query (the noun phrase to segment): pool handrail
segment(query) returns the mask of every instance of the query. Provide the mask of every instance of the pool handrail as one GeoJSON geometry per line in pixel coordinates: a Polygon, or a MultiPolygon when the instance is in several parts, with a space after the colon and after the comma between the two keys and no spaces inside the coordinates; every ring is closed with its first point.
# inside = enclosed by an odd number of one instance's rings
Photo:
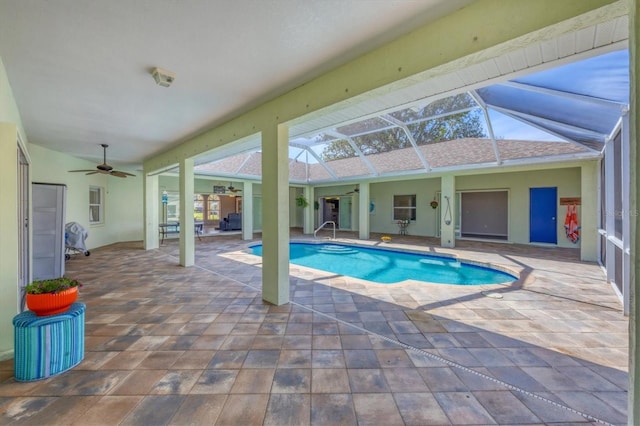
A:
{"type": "Polygon", "coordinates": [[[314,239],[317,239],[317,232],[322,229],[325,225],[332,224],[333,226],[333,238],[335,241],[336,237],[336,225],[334,221],[325,221],[323,224],[314,231],[314,239]]]}

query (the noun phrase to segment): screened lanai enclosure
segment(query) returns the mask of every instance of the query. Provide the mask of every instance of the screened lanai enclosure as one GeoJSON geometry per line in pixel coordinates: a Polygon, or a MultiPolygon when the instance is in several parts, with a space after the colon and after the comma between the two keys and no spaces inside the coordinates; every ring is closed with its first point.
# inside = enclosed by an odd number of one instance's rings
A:
{"type": "MultiPolygon", "coordinates": [[[[294,121],[289,125],[289,183],[294,188],[314,187],[316,192],[313,200],[321,213],[316,216],[314,228],[328,218],[327,208],[344,229],[358,229],[358,215],[351,210],[356,207],[360,183],[370,183],[371,232],[397,232],[396,219],[408,219],[408,230],[416,235],[441,236],[440,222],[445,215],[438,183],[431,185],[431,179],[455,176],[456,194],[451,218],[455,223],[455,238],[474,238],[536,244],[560,245],[556,235],[561,233],[564,210],[556,201],[567,194],[578,199],[585,183],[585,164],[596,164],[593,170],[598,209],[580,210],[580,215],[592,215],[597,226],[592,231],[596,254],[586,259],[600,261],[628,312],[629,238],[628,195],[628,135],[626,129],[629,104],[629,60],[626,40],[627,17],[622,17],[606,25],[601,24],[574,38],[573,44],[563,40],[539,44],[456,71],[420,80],[393,91],[383,91],[340,109],[330,110],[294,121]],[[533,198],[523,201],[524,195],[534,197],[533,186],[554,187],[553,238],[538,240],[533,231],[518,236],[519,228],[532,226],[533,220],[518,222],[517,216],[534,216],[533,198]],[[468,189],[475,176],[496,175],[501,170],[536,170],[539,182],[526,190],[509,188],[513,174],[502,174],[483,188],[468,189]],[[544,183],[545,168],[564,169],[577,184],[566,186],[544,183]],[[422,208],[433,199],[440,203],[439,209],[422,208]],[[389,196],[384,185],[401,188],[389,196]],[[477,217],[493,217],[496,226],[477,217]],[[474,232],[488,226],[493,227],[490,232],[474,232]],[[594,45],[580,47],[584,38],[594,45]],[[417,183],[415,191],[407,182],[417,183]]],[[[195,158],[195,175],[240,186],[261,183],[262,167],[260,135],[256,135],[195,158]]],[[[253,190],[252,227],[258,232],[260,222],[260,192],[253,190]]],[[[566,174],[555,171],[552,178],[562,180],[566,174]]]]}
{"type": "MultiPolygon", "coordinates": [[[[628,109],[628,54],[626,48],[499,83],[464,91],[450,96],[426,98],[347,122],[299,135],[310,123],[291,126],[290,151],[290,183],[311,184],[446,171],[464,168],[583,158],[598,158],[628,109]]],[[[261,175],[260,143],[257,139],[242,144],[251,147],[243,152],[196,166],[196,173],[252,179],[259,179],[261,175]]]]}

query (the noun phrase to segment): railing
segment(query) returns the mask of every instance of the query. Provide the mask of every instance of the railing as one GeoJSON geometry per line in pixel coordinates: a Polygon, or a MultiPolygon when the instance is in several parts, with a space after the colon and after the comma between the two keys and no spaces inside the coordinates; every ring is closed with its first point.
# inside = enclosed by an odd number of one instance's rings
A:
{"type": "Polygon", "coordinates": [[[325,225],[332,224],[333,226],[333,238],[335,241],[336,235],[336,225],[334,221],[325,221],[323,224],[314,231],[314,238],[317,239],[317,232],[322,229],[325,225]]]}

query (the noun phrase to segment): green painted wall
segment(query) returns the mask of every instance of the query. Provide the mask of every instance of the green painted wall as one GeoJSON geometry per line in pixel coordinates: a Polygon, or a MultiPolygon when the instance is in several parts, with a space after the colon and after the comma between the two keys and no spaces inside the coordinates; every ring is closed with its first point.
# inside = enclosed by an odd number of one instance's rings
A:
{"type": "MultiPolygon", "coordinates": [[[[529,188],[536,187],[558,187],[558,197],[581,197],[581,182],[580,167],[575,168],[505,173],[498,173],[486,175],[460,176],[456,178],[456,190],[509,189],[509,238],[511,242],[529,244],[529,188]]],[[[579,247],[579,244],[575,245],[565,238],[564,223],[566,207],[558,205],[557,225],[558,247],[579,247]]],[[[596,210],[585,214],[597,215],[596,210]]],[[[582,212],[578,209],[579,217],[582,217],[582,212]]]]}
{"type": "MultiPolygon", "coordinates": [[[[228,187],[231,182],[230,180],[226,179],[203,177],[196,177],[194,181],[194,193],[213,193],[213,186],[221,186],[228,187]]],[[[175,192],[179,192],[179,180],[177,175],[167,175],[159,175],[159,189],[161,193],[164,190],[175,192]]],[[[253,192],[255,196],[261,194],[261,185],[258,183],[253,183],[253,192]]],[[[234,186],[239,188],[243,185],[237,182],[233,182],[234,186]]]]}
{"type": "MultiPolygon", "coordinates": [[[[474,174],[456,176],[456,191],[491,190],[509,190],[509,241],[516,243],[529,244],[529,187],[549,187],[554,186],[558,188],[558,197],[581,197],[581,166],[568,166],[564,168],[534,170],[530,169],[521,171],[474,174]]],[[[370,197],[376,206],[374,214],[370,215],[370,232],[398,234],[399,228],[393,218],[393,195],[416,195],[417,212],[416,221],[411,223],[408,229],[409,235],[426,236],[436,236],[438,231],[437,212],[429,204],[440,189],[441,181],[439,177],[375,183],[370,184],[370,197]]],[[[315,188],[315,198],[343,195],[353,190],[354,184],[315,188]]],[[[558,246],[577,248],[580,244],[575,245],[566,239],[564,228],[564,218],[566,207],[558,205],[558,246]]],[[[355,195],[353,216],[354,224],[353,231],[358,229],[358,210],[357,195],[355,195]]],[[[580,223],[584,220],[583,214],[588,214],[594,221],[598,211],[582,211],[578,209],[580,223]]]]}
{"type": "Polygon", "coordinates": [[[37,182],[63,184],[67,185],[67,198],[66,223],[76,222],[86,228],[89,234],[86,243],[89,249],[106,245],[121,241],[141,240],[143,234],[142,223],[142,208],[143,204],[142,187],[142,173],[131,171],[136,177],[118,178],[100,174],[88,175],[81,173],[69,173],[68,170],[87,169],[94,169],[96,164],[35,145],[30,145],[29,149],[32,157],[32,181],[37,182]],[[104,223],[99,225],[89,225],[89,186],[98,186],[103,188],[105,196],[105,210],[104,223]]]}
{"type": "Polygon", "coordinates": [[[429,204],[440,187],[440,178],[419,179],[371,184],[370,189],[371,193],[370,197],[375,203],[375,214],[370,215],[370,231],[391,234],[399,234],[399,227],[393,219],[393,195],[416,195],[416,221],[411,223],[407,229],[408,235],[435,236],[437,231],[436,210],[432,209],[429,204]]]}

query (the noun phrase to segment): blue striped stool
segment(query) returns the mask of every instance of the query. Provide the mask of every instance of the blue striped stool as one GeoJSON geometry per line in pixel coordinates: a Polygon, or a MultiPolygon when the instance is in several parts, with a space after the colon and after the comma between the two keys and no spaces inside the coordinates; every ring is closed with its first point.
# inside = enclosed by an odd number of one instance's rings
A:
{"type": "Polygon", "coordinates": [[[26,311],[13,318],[14,331],[14,375],[16,381],[31,381],[44,379],[71,369],[80,363],[84,357],[84,315],[86,307],[84,303],[73,303],[68,311],[60,314],[41,317],[30,311],[26,311]]]}

